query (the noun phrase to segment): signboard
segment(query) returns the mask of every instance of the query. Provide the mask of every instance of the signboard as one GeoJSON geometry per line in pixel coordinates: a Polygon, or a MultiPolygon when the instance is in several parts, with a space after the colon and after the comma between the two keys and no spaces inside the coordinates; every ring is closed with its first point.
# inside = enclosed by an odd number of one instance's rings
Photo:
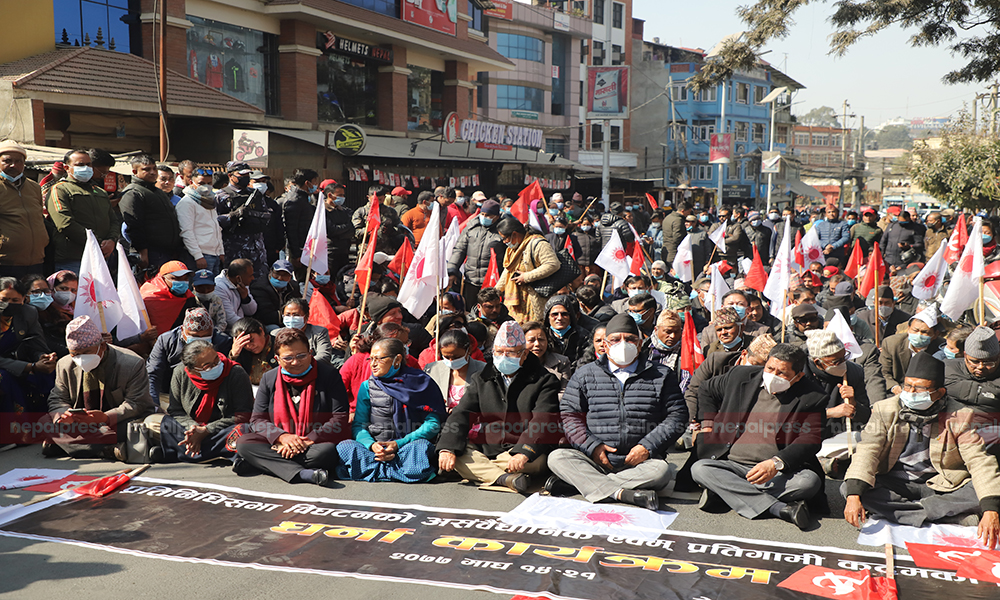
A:
{"type": "Polygon", "coordinates": [[[747,198],[751,197],[752,191],[752,186],[747,184],[727,184],[723,186],[722,192],[723,198],[747,198]]]}
{"type": "Polygon", "coordinates": [[[402,20],[450,35],[455,36],[457,32],[457,0],[405,0],[402,4],[402,20]]]}
{"type": "Polygon", "coordinates": [[[709,161],[712,164],[728,164],[730,160],[732,145],[732,139],[731,134],[711,134],[709,161]]]}
{"type": "Polygon", "coordinates": [[[393,63],[393,49],[366,44],[338,36],[331,31],[326,32],[317,32],[317,47],[325,52],[334,52],[367,59],[380,62],[393,63]]]}
{"type": "Polygon", "coordinates": [[[529,120],[539,120],[539,113],[531,111],[512,110],[510,113],[511,117],[529,120]]]}
{"type": "Polygon", "coordinates": [[[569,15],[564,13],[558,12],[554,12],[554,22],[553,20],[554,29],[558,31],[570,31],[570,19],[569,15]]]}
{"type": "Polygon", "coordinates": [[[459,131],[459,121],[457,113],[451,111],[446,117],[442,129],[442,135],[445,142],[449,144],[455,143],[458,139],[459,131]]]}
{"type": "Polygon", "coordinates": [[[351,124],[346,124],[339,127],[331,137],[331,142],[334,149],[342,155],[350,157],[360,154],[363,150],[366,144],[366,135],[364,131],[361,127],[351,124]]]}
{"type": "Polygon", "coordinates": [[[762,163],[761,174],[776,174],[780,173],[781,161],[781,154],[778,152],[763,151],[762,154],[762,163]]]}
{"type": "Polygon", "coordinates": [[[446,120],[444,138],[446,142],[453,143],[450,138],[459,139],[476,144],[477,148],[496,150],[509,150],[514,146],[533,149],[540,149],[543,145],[543,130],[513,125],[508,125],[467,119],[463,121],[458,129],[457,136],[448,134],[448,121],[454,113],[450,113],[446,120]]]}
{"type": "Polygon", "coordinates": [[[554,79],[558,79],[560,76],[560,69],[559,65],[552,65],[551,70],[551,77],[554,79]]]}
{"type": "Polygon", "coordinates": [[[590,66],[588,70],[588,89],[586,105],[587,112],[586,118],[590,120],[625,119],[629,118],[629,91],[630,87],[628,66],[597,67],[590,66]]]}
{"type": "Polygon", "coordinates": [[[233,129],[233,153],[232,160],[246,162],[250,167],[266,168],[268,164],[268,147],[269,135],[268,131],[233,129]]]}
{"type": "Polygon", "coordinates": [[[491,0],[494,7],[493,9],[488,9],[483,11],[485,16],[507,20],[512,20],[513,16],[512,0],[491,0]]]}

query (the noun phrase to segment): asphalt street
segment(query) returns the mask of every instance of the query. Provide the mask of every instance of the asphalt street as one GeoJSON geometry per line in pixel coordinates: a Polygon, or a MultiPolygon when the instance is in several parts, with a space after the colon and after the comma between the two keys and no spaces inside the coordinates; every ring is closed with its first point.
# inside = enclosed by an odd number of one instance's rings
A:
{"type": "MultiPolygon", "coordinates": [[[[61,598],[105,600],[119,598],[252,599],[357,598],[386,599],[405,598],[442,600],[506,598],[510,595],[360,579],[168,561],[56,543],[34,541],[0,536],[0,597],[22,600],[61,598]]],[[[154,465],[145,475],[158,478],[215,484],[261,492],[289,493],[301,496],[416,504],[432,507],[511,511],[523,498],[511,493],[481,491],[471,485],[452,482],[407,485],[337,482],[336,488],[322,488],[308,484],[290,485],[270,476],[239,477],[223,465],[154,465]]],[[[841,516],[844,504],[836,490],[839,482],[827,481],[832,515],[821,518],[807,532],[800,532],[795,526],[775,519],[745,520],[734,513],[710,514],[698,510],[696,494],[678,494],[663,499],[663,505],[680,513],[671,530],[876,552],[881,549],[856,545],[857,533],[841,516]]],[[[104,476],[122,468],[122,464],[99,461],[42,458],[39,447],[24,447],[0,453],[0,474],[15,468],[78,469],[78,474],[104,476]]],[[[0,505],[16,504],[34,497],[34,493],[14,490],[0,492],[0,505]]],[[[669,459],[679,466],[687,455],[673,454],[669,459]]]]}

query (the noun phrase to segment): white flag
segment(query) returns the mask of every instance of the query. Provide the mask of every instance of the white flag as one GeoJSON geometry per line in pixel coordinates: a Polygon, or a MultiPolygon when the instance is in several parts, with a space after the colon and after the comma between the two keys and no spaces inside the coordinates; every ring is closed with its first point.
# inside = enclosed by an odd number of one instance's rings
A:
{"type": "Polygon", "coordinates": [[[970,548],[986,548],[981,543],[977,535],[977,528],[973,526],[963,526],[951,524],[934,524],[917,527],[896,524],[877,518],[869,518],[861,529],[857,542],[860,545],[883,547],[887,543],[891,543],[896,546],[904,549],[907,542],[915,543],[952,546],[970,548]]]}
{"type": "Polygon", "coordinates": [[[630,275],[630,269],[631,257],[627,253],[621,239],[617,229],[613,227],[611,238],[595,260],[595,264],[604,269],[616,278],[616,281],[621,282],[630,275]]]}
{"type": "Polygon", "coordinates": [[[457,218],[453,218],[451,223],[442,241],[443,253],[440,255],[441,267],[440,271],[442,280],[442,288],[447,288],[449,281],[447,264],[457,243],[461,232],[457,218]]]}
{"type": "Polygon", "coordinates": [[[326,210],[324,202],[317,202],[314,214],[302,251],[300,259],[303,265],[308,265],[315,274],[326,274],[329,269],[328,261],[326,215],[326,210]]]}
{"type": "Polygon", "coordinates": [[[691,235],[687,234],[678,247],[675,258],[673,262],[673,267],[676,278],[683,282],[691,282],[693,279],[693,249],[691,235]]]}
{"type": "Polygon", "coordinates": [[[145,306],[124,249],[121,244],[117,244],[118,264],[117,285],[122,307],[123,315],[117,326],[116,334],[118,339],[122,340],[139,334],[148,329],[144,315],[145,306]]]}
{"type": "Polygon", "coordinates": [[[102,327],[102,332],[108,333],[122,320],[123,313],[120,299],[99,244],[92,230],[87,229],[87,239],[82,258],[74,317],[86,315],[102,327]]]}
{"type": "Polygon", "coordinates": [[[786,216],[783,236],[781,244],[777,252],[763,292],[764,296],[771,300],[771,314],[778,318],[782,318],[783,309],[787,299],[787,294],[790,283],[792,263],[792,241],[790,221],[791,216],[786,216]]]}
{"type": "Polygon", "coordinates": [[[801,249],[807,269],[812,262],[818,262],[825,265],[825,258],[816,226],[815,225],[806,232],[801,241],[801,249]]]}
{"type": "Polygon", "coordinates": [[[723,297],[731,289],[725,281],[723,276],[719,270],[720,261],[712,264],[710,267],[710,286],[706,296],[707,303],[713,313],[722,308],[723,304],[723,297]]]}
{"type": "Polygon", "coordinates": [[[709,234],[709,238],[718,248],[721,253],[726,253],[725,235],[726,236],[727,221],[723,221],[715,231],[709,234]]]}
{"type": "Polygon", "coordinates": [[[912,286],[912,295],[916,298],[923,300],[928,300],[936,296],[941,287],[948,272],[948,264],[944,259],[944,254],[947,249],[948,244],[942,243],[931,259],[924,267],[913,281],[912,286]]]}
{"type": "Polygon", "coordinates": [[[848,355],[847,357],[850,361],[863,355],[863,352],[849,324],[840,310],[836,310],[833,319],[826,325],[825,329],[833,332],[844,345],[848,355]]]}
{"type": "Polygon", "coordinates": [[[592,504],[578,500],[539,495],[535,493],[510,512],[502,516],[500,520],[507,525],[557,529],[600,536],[613,535],[650,541],[656,540],[675,520],[677,513],[651,510],[618,504],[592,504]]]}
{"type": "Polygon", "coordinates": [[[441,264],[440,259],[441,248],[440,243],[440,204],[433,201],[431,215],[418,247],[398,293],[398,301],[413,315],[423,315],[435,300],[440,281],[441,264]]]}
{"type": "Polygon", "coordinates": [[[984,262],[982,248],[982,236],[981,217],[976,217],[966,245],[956,267],[944,299],[941,304],[940,311],[954,321],[958,321],[964,312],[972,306],[977,301],[979,293],[979,283],[984,274],[984,262]]]}
{"type": "Polygon", "coordinates": [[[537,211],[529,211],[528,226],[536,230],[540,233],[544,233],[546,230],[542,225],[536,212],[537,211]]]}

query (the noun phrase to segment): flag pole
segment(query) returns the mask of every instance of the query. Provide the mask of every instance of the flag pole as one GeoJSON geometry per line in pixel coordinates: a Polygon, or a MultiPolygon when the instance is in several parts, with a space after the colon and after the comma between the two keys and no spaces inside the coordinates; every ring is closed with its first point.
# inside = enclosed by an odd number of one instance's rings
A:
{"type": "Polygon", "coordinates": [[[312,266],[314,255],[312,248],[310,248],[307,267],[307,275],[305,285],[303,292],[303,298],[308,297],[308,293],[309,285],[311,280],[312,266]]]}
{"type": "MultiPolygon", "coordinates": [[[[361,244],[358,251],[356,265],[359,263],[364,253],[366,242],[368,238],[368,234],[367,221],[366,222],[366,227],[361,244]]],[[[357,288],[357,277],[355,276],[350,296],[347,301],[352,301],[357,288]]],[[[363,312],[359,312],[359,323],[363,321],[364,316],[363,312]]]]}
{"type": "Polygon", "coordinates": [[[599,199],[595,197],[588,205],[585,209],[578,221],[583,219],[584,216],[586,216],[593,204],[599,199]]]}
{"type": "Polygon", "coordinates": [[[606,289],[606,283],[608,275],[608,272],[605,268],[602,280],[601,289],[600,288],[601,300],[603,301],[605,289],[606,289]]]}
{"type": "MultiPolygon", "coordinates": [[[[102,302],[98,299],[96,302],[99,314],[101,326],[102,333],[109,333],[107,330],[104,310],[102,302]]],[[[95,287],[95,297],[96,295],[96,285],[95,287]]]]}
{"type": "Polygon", "coordinates": [[[979,293],[980,315],[980,326],[986,326],[985,314],[984,285],[985,277],[979,277],[979,293]]]}
{"type": "Polygon", "coordinates": [[[436,302],[437,308],[435,318],[435,336],[434,340],[435,350],[435,361],[441,360],[440,330],[441,314],[441,290],[440,283],[441,279],[439,274],[436,278],[436,302]]]}
{"type": "MultiPolygon", "coordinates": [[[[880,348],[880,333],[882,328],[881,319],[879,312],[879,304],[878,289],[880,285],[878,265],[874,265],[875,297],[875,344],[876,348],[880,348]]],[[[876,250],[873,247],[873,252],[876,250]]],[[[873,265],[869,264],[870,268],[873,265]]]]}
{"type": "Polygon", "coordinates": [[[786,335],[786,320],[787,298],[787,289],[782,291],[782,316],[781,318],[782,324],[781,343],[785,343],[786,335]]]}
{"type": "MultiPolygon", "coordinates": [[[[848,449],[849,455],[853,455],[855,451],[853,436],[852,418],[848,415],[845,419],[848,436],[848,449]]],[[[848,380],[846,374],[844,375],[842,386],[848,386],[848,380]]],[[[853,405],[853,401],[849,401],[846,403],[853,405]]]]}

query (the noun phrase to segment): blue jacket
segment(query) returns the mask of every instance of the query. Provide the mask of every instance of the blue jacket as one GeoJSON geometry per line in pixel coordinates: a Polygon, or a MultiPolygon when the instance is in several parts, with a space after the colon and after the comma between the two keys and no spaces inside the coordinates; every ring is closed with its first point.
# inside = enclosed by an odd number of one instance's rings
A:
{"type": "Polygon", "coordinates": [[[824,248],[829,245],[836,251],[843,251],[845,246],[850,242],[850,228],[844,220],[831,221],[827,220],[823,220],[814,224],[819,237],[820,245],[824,248]]]}
{"type": "Polygon", "coordinates": [[[650,362],[645,353],[641,353],[635,373],[628,378],[623,387],[609,369],[607,356],[585,365],[573,375],[560,402],[561,415],[566,435],[572,446],[590,456],[601,443],[616,448],[616,452],[607,456],[614,468],[622,468],[626,456],[633,447],[642,444],[654,458],[662,458],[669,448],[684,431],[688,422],[688,411],[676,377],[672,370],[660,364],[650,362]]]}

